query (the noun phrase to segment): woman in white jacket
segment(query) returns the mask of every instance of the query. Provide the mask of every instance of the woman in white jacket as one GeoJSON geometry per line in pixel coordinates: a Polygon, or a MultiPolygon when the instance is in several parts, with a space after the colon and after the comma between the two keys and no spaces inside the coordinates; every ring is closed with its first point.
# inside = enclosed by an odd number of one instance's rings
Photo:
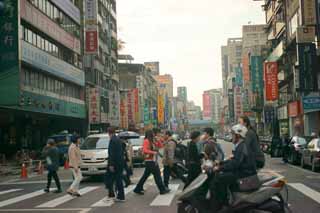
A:
{"type": "Polygon", "coordinates": [[[82,174],[80,169],[81,159],[81,155],[79,146],[80,144],[80,138],[78,137],[69,147],[68,154],[69,160],[69,164],[72,170],[74,179],[71,185],[67,191],[68,194],[79,197],[81,196],[79,192],[79,186],[82,179],[82,174]]]}

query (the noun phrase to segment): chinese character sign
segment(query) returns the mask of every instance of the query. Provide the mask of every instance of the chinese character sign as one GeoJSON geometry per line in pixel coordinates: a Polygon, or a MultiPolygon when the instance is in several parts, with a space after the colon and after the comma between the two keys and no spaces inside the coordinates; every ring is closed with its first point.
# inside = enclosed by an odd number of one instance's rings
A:
{"type": "Polygon", "coordinates": [[[97,88],[90,88],[89,101],[89,122],[92,124],[99,123],[100,121],[100,97],[99,92],[97,88]]]}
{"type": "Polygon", "coordinates": [[[1,67],[0,72],[10,71],[14,68],[17,73],[18,69],[18,28],[19,30],[18,23],[18,0],[0,0],[0,6],[1,4],[0,11],[0,61],[1,67]]]}
{"type": "Polygon", "coordinates": [[[269,101],[274,101],[278,99],[278,66],[277,62],[267,62],[265,63],[264,64],[264,72],[265,86],[265,90],[266,100],[269,101]]]}
{"type": "Polygon", "coordinates": [[[162,95],[158,95],[158,123],[163,124],[164,124],[164,97],[162,95]]]}

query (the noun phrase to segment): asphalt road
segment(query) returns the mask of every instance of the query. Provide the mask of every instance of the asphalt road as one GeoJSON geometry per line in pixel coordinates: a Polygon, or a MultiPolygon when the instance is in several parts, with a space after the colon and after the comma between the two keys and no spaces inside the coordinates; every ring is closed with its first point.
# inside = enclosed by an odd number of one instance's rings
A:
{"type": "MultiPolygon", "coordinates": [[[[93,178],[85,179],[81,184],[82,197],[78,198],[73,198],[65,193],[59,194],[50,193],[46,194],[42,191],[45,184],[45,176],[44,176],[21,181],[12,181],[0,183],[0,212],[83,212],[88,212],[139,213],[165,213],[172,213],[176,212],[176,200],[179,193],[181,192],[183,185],[180,180],[171,180],[172,193],[165,195],[160,195],[151,176],[145,186],[146,193],[142,196],[134,194],[132,191],[134,184],[127,189],[126,202],[122,203],[117,203],[101,201],[108,195],[102,182],[103,178],[93,178]]],[[[282,163],[280,159],[273,159],[267,158],[267,164],[266,169],[270,169],[287,177],[289,188],[289,201],[290,207],[294,213],[320,213],[320,173],[316,173],[293,166],[282,163]]],[[[63,188],[67,189],[71,181],[71,176],[70,171],[61,170],[60,173],[63,184],[63,188]]],[[[143,168],[136,168],[134,172],[133,181],[135,184],[143,173],[143,168]]],[[[228,156],[231,152],[232,148],[232,144],[227,142],[222,142],[223,147],[228,156]]]]}

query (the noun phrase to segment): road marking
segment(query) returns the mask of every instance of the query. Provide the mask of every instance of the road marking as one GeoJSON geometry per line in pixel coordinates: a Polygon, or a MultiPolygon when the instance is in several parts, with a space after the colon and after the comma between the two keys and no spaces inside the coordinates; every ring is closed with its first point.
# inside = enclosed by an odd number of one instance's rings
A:
{"type": "MultiPolygon", "coordinates": [[[[23,195],[13,198],[6,200],[0,202],[0,207],[2,207],[16,203],[33,197],[39,196],[46,193],[43,189],[41,190],[40,190],[30,193],[23,195]]],[[[52,190],[54,189],[49,189],[52,190]]]]}
{"type": "Polygon", "coordinates": [[[64,209],[0,209],[0,212],[29,212],[44,211],[42,212],[49,211],[64,211],[62,212],[67,211],[79,211],[79,213],[85,213],[90,211],[92,209],[90,208],[68,208],[64,209]]]}
{"type": "Polygon", "coordinates": [[[150,205],[151,206],[170,206],[173,199],[174,199],[175,195],[178,190],[179,186],[179,184],[170,184],[169,187],[171,189],[170,193],[162,195],[159,195],[154,199],[150,205]]]}
{"type": "MultiPolygon", "coordinates": [[[[32,184],[40,184],[47,183],[47,181],[22,181],[20,182],[6,182],[0,183],[0,185],[17,185],[32,184]]],[[[63,179],[65,180],[60,180],[61,183],[68,183],[74,181],[71,179],[63,179]]]]}
{"type": "MultiPolygon", "coordinates": [[[[109,199],[109,197],[107,196],[105,197],[99,201],[92,205],[90,206],[93,207],[108,207],[112,206],[115,202],[113,199],[109,199]]],[[[129,193],[133,191],[136,186],[137,185],[131,185],[126,188],[125,189],[125,195],[127,195],[129,193]]]]}
{"type": "Polygon", "coordinates": [[[20,191],[23,189],[9,189],[11,190],[0,191],[0,195],[1,195],[13,192],[20,191]]]}
{"type": "Polygon", "coordinates": [[[308,187],[303,184],[299,183],[289,183],[288,185],[299,191],[313,200],[320,204],[320,193],[308,187]]]}
{"type": "Polygon", "coordinates": [[[319,173],[313,172],[306,169],[304,169],[294,165],[292,165],[288,163],[287,166],[293,168],[294,168],[303,172],[305,173],[303,174],[307,173],[311,175],[316,175],[317,176],[318,175],[319,177],[319,173]]]}
{"type": "MultiPolygon", "coordinates": [[[[72,196],[68,194],[67,195],[57,198],[53,200],[49,201],[37,206],[37,208],[52,208],[56,207],[60,205],[76,198],[75,196],[72,196]]],[[[79,190],[79,193],[82,195],[97,189],[98,187],[86,187],[79,190]]]]}

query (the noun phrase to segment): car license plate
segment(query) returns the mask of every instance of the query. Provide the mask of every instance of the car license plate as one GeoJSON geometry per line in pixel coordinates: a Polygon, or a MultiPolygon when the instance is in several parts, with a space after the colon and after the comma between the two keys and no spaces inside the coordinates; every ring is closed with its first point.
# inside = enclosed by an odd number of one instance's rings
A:
{"type": "Polygon", "coordinates": [[[89,170],[89,172],[96,172],[97,170],[98,169],[94,167],[90,167],[89,170]]]}

